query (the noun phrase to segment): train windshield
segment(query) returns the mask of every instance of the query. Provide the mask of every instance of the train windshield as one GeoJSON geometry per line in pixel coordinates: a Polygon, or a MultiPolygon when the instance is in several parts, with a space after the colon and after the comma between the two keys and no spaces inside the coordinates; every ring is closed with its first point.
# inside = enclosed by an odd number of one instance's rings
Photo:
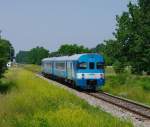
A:
{"type": "Polygon", "coordinates": [[[96,63],[97,69],[104,69],[104,62],[98,62],[96,63]]]}
{"type": "Polygon", "coordinates": [[[92,69],[96,68],[93,66],[95,66],[94,62],[90,62],[89,64],[89,68],[92,69]]]}
{"type": "Polygon", "coordinates": [[[80,69],[86,69],[87,67],[87,63],[85,62],[81,62],[77,64],[77,68],[80,69]]]}

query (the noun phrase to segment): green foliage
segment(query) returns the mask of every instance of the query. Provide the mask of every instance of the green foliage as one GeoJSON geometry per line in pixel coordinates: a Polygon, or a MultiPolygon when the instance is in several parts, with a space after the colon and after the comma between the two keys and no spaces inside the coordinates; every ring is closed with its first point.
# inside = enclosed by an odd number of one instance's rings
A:
{"type": "Polygon", "coordinates": [[[26,63],[31,64],[35,64],[40,65],[41,64],[41,60],[44,58],[48,57],[49,53],[50,52],[42,47],[37,47],[35,48],[34,48],[29,51],[20,51],[16,56],[16,61],[19,63],[24,63],[22,64],[26,63]]]}
{"type": "MultiPolygon", "coordinates": [[[[100,43],[102,44],[98,44],[95,48],[91,49],[92,52],[97,53],[98,53],[104,56],[105,60],[105,64],[108,65],[112,65],[113,63],[114,58],[111,56],[110,58],[110,53],[109,55],[107,51],[108,49],[108,43],[107,45],[104,43],[100,43]]],[[[109,47],[109,49],[110,49],[110,48],[109,47]]]]}
{"type": "Polygon", "coordinates": [[[150,105],[150,78],[149,76],[145,76],[133,75],[129,73],[125,72],[124,73],[116,74],[113,72],[112,67],[107,67],[106,70],[106,83],[104,87],[103,86],[103,91],[105,91],[115,95],[124,97],[130,99],[146,104],[150,105]]]}
{"type": "Polygon", "coordinates": [[[79,46],[75,44],[71,45],[67,44],[63,45],[57,50],[57,51],[49,53],[50,52],[42,47],[38,47],[34,48],[29,51],[19,51],[19,54],[18,52],[16,56],[16,60],[18,63],[27,64],[25,63],[30,64],[35,64],[39,65],[41,64],[41,60],[44,58],[49,57],[47,56],[52,57],[61,56],[70,55],[82,53],[87,53],[91,52],[91,50],[87,48],[85,48],[81,45],[82,46],[79,46]]]}
{"type": "Polygon", "coordinates": [[[9,60],[12,61],[14,57],[14,52],[15,52],[13,47],[11,43],[7,40],[3,39],[0,39],[0,58],[4,58],[9,60]]]}
{"type": "Polygon", "coordinates": [[[28,63],[29,63],[29,51],[19,51],[16,55],[16,62],[19,63],[23,64],[28,63]]]}
{"type": "Polygon", "coordinates": [[[128,7],[129,9],[129,11],[128,12],[124,12],[121,16],[117,16],[117,29],[115,35],[117,42],[121,44],[119,50],[121,49],[121,53],[122,53],[121,57],[124,57],[127,58],[122,61],[126,62],[130,61],[129,62],[133,69],[132,69],[134,73],[140,74],[143,72],[141,71],[149,72],[150,70],[149,63],[150,65],[150,56],[149,58],[150,52],[150,47],[149,43],[150,37],[150,24],[149,26],[150,20],[150,2],[149,2],[145,0],[140,0],[138,4],[137,5],[135,4],[129,3],[128,7]]]}
{"type": "Polygon", "coordinates": [[[124,71],[124,63],[122,63],[118,61],[116,61],[113,65],[113,67],[116,73],[123,73],[124,71]]]}
{"type": "MultiPolygon", "coordinates": [[[[132,124],[128,121],[124,121],[110,115],[110,114],[106,113],[95,107],[91,106],[86,102],[77,97],[73,94],[64,89],[54,85],[38,77],[30,71],[25,70],[17,67],[17,72],[15,72],[17,75],[15,78],[15,82],[18,87],[17,90],[14,89],[10,92],[4,96],[0,96],[1,103],[0,104],[0,126],[5,127],[9,126],[14,127],[21,127],[19,126],[28,127],[65,127],[120,127],[132,127],[132,124]]],[[[6,77],[10,78],[14,75],[14,70],[9,70],[10,76],[6,75],[6,77]]]]}
{"type": "Polygon", "coordinates": [[[60,56],[60,53],[57,51],[49,53],[49,57],[56,57],[60,56]]]}
{"type": "Polygon", "coordinates": [[[150,83],[145,84],[143,85],[143,89],[146,91],[150,91],[150,83]]]}
{"type": "Polygon", "coordinates": [[[0,77],[1,79],[2,75],[6,69],[6,64],[8,60],[4,58],[0,58],[0,77]]]}
{"type": "Polygon", "coordinates": [[[11,90],[11,88],[12,88],[16,87],[15,83],[12,81],[8,81],[5,79],[1,79],[0,82],[0,92],[1,94],[5,94],[11,90]]]}
{"type": "Polygon", "coordinates": [[[86,48],[85,47],[81,45],[72,44],[68,45],[70,44],[63,44],[65,45],[61,45],[59,49],[57,49],[59,50],[55,52],[51,52],[49,56],[51,57],[52,55],[52,57],[57,56],[63,56],[70,55],[68,56],[75,54],[85,53],[89,53],[92,51],[90,49],[86,48]]]}
{"type": "Polygon", "coordinates": [[[40,65],[41,64],[41,60],[44,58],[48,57],[49,53],[50,52],[42,47],[37,47],[32,49],[31,49],[29,53],[29,63],[34,64],[40,65]]]}
{"type": "MultiPolygon", "coordinates": [[[[115,63],[115,61],[119,61],[120,62],[125,64],[123,65],[130,65],[132,68],[132,72],[136,74],[142,74],[143,71],[148,73],[146,74],[150,74],[150,47],[150,1],[148,0],[138,0],[138,4],[134,4],[130,2],[128,5],[128,10],[127,12],[123,12],[120,16],[116,16],[116,20],[117,22],[116,27],[116,31],[112,34],[114,34],[115,38],[114,40],[108,40],[103,43],[105,44],[101,44],[100,48],[98,51],[103,53],[106,58],[106,63],[107,65],[111,65],[115,63]]],[[[99,45],[96,47],[99,48],[99,45]]]]}
{"type": "Polygon", "coordinates": [[[14,56],[14,50],[11,44],[8,40],[0,39],[0,77],[1,79],[2,75],[6,69],[6,65],[8,61],[12,61],[14,56]]]}

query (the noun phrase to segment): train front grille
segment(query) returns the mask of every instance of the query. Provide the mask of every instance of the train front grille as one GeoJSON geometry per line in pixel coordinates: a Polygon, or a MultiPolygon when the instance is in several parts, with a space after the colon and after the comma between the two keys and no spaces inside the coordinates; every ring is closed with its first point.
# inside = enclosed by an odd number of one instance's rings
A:
{"type": "Polygon", "coordinates": [[[90,79],[88,80],[87,81],[87,85],[92,85],[93,86],[97,85],[97,80],[93,79],[94,80],[90,79]]]}

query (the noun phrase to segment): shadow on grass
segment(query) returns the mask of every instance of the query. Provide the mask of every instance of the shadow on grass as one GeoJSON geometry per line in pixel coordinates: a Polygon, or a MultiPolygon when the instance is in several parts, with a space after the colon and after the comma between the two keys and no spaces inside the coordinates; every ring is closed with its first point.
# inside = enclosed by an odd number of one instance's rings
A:
{"type": "Polygon", "coordinates": [[[6,81],[0,80],[0,94],[7,94],[8,92],[8,90],[9,92],[11,88],[16,86],[16,84],[14,82],[10,81],[6,81]]]}

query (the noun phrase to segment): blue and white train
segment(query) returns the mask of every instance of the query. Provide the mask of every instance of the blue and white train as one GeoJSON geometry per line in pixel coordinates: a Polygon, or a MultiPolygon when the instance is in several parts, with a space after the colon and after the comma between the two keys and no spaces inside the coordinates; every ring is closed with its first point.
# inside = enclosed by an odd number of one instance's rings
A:
{"type": "Polygon", "coordinates": [[[67,56],[57,57],[46,58],[42,60],[42,72],[43,74],[48,76],[51,78],[65,81],[70,83],[76,87],[86,90],[89,89],[96,90],[103,86],[105,82],[105,78],[104,73],[105,73],[104,66],[104,60],[103,56],[100,55],[95,53],[87,53],[85,54],[76,54],[71,56],[67,56]]]}

